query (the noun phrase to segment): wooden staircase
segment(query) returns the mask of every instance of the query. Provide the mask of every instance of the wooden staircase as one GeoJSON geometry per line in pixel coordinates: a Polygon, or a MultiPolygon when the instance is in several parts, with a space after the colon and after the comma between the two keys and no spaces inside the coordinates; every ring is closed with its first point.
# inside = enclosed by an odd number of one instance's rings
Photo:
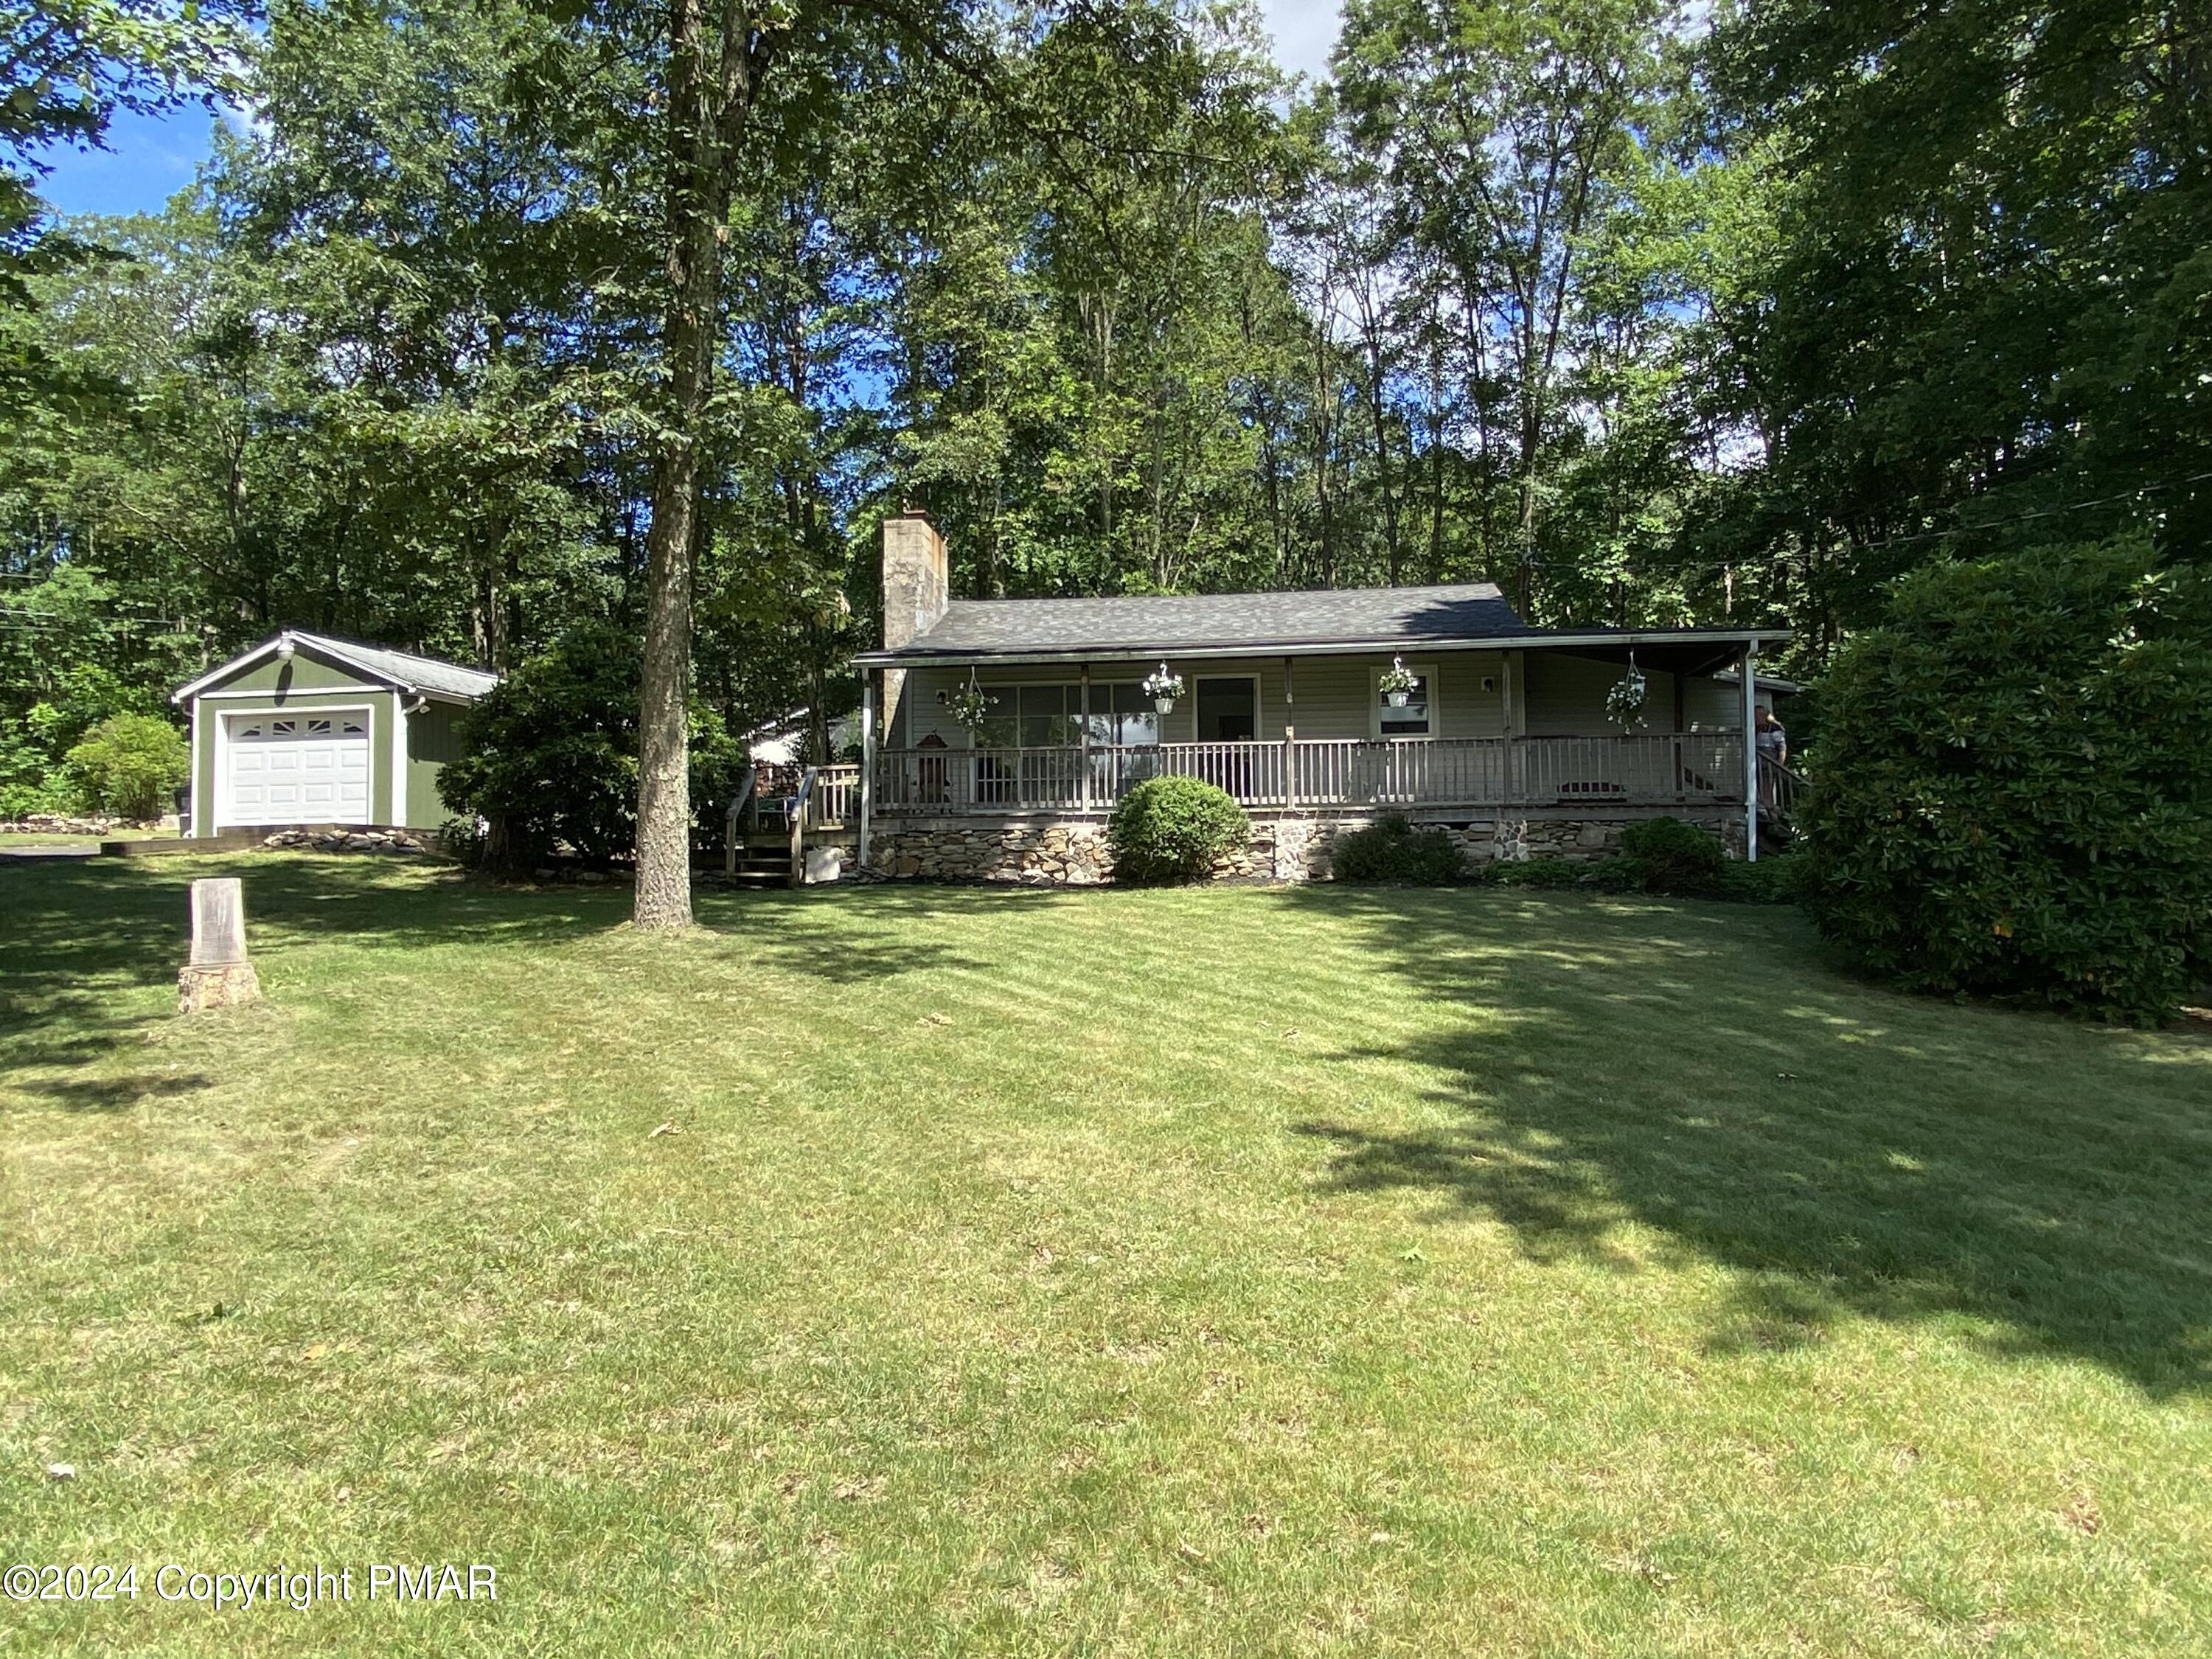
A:
{"type": "Polygon", "coordinates": [[[788,885],[791,879],[791,856],[788,839],[781,836],[750,835],[731,842],[725,855],[724,878],[742,886],[788,885]]]}
{"type": "Polygon", "coordinates": [[[1762,755],[1759,759],[1759,835],[1762,846],[1787,847],[1796,838],[1796,814],[1807,787],[1803,775],[1762,755]]]}
{"type": "Polygon", "coordinates": [[[851,766],[805,767],[794,781],[784,775],[791,793],[767,799],[764,768],[750,765],[726,816],[724,878],[742,885],[805,884],[805,849],[811,842],[817,846],[842,831],[858,796],[858,769],[851,766]]]}

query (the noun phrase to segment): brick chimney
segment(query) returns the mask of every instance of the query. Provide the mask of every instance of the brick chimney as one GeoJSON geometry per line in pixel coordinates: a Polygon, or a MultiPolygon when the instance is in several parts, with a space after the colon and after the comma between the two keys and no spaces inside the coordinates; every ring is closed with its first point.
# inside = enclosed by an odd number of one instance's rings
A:
{"type": "MultiPolygon", "coordinates": [[[[910,507],[884,520],[882,536],[883,646],[890,650],[908,643],[931,627],[945,614],[950,600],[947,544],[926,512],[910,507]]],[[[883,731],[894,735],[906,672],[885,670],[884,684],[883,731]]]]}

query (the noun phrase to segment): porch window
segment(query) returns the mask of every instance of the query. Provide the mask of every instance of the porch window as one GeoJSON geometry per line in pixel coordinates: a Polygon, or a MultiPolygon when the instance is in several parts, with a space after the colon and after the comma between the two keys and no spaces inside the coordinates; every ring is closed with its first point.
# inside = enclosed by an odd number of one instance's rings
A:
{"type": "Polygon", "coordinates": [[[1418,681],[1403,707],[1393,707],[1380,685],[1383,667],[1370,669],[1370,696],[1374,735],[1382,738],[1427,738],[1436,736],[1437,704],[1436,700],[1437,673],[1434,665],[1407,665],[1418,681]]]}
{"type": "MultiPolygon", "coordinates": [[[[1083,690],[1079,683],[982,687],[990,711],[975,737],[975,745],[981,749],[1072,747],[1082,741],[1083,690]]],[[[1137,683],[1118,684],[1095,682],[1091,688],[1091,738],[1094,745],[1153,745],[1160,743],[1159,717],[1137,683]]]]}
{"type": "MultiPolygon", "coordinates": [[[[1091,735],[1093,744],[1129,747],[1158,745],[1162,740],[1161,719],[1150,699],[1144,696],[1139,684],[1094,682],[1091,688],[1091,735]]],[[[1071,688],[1071,697],[1079,696],[1080,686],[1071,688]]]]}

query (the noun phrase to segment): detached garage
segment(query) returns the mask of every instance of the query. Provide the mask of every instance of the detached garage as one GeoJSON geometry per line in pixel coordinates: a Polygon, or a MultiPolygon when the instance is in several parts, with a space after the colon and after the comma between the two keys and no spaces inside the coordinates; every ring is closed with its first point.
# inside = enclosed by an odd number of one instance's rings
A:
{"type": "Polygon", "coordinates": [[[498,683],[491,672],[438,659],[289,629],[204,675],[172,695],[191,714],[193,763],[190,836],[206,836],[230,830],[310,823],[434,828],[449,815],[436,793],[438,770],[455,752],[455,723],[463,710],[498,683]]]}

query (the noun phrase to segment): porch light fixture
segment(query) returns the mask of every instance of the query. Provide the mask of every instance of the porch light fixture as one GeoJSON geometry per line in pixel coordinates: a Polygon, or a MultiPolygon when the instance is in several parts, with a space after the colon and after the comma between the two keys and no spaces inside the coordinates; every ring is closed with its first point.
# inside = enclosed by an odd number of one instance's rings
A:
{"type": "Polygon", "coordinates": [[[1419,686],[1419,678],[1404,665],[1401,656],[1394,656],[1392,666],[1380,676],[1380,684],[1391,708],[1406,708],[1411,696],[1419,686]]]}
{"type": "Polygon", "coordinates": [[[280,636],[276,654],[280,661],[289,662],[295,655],[295,645],[291,635],[287,633],[280,636]]]}

